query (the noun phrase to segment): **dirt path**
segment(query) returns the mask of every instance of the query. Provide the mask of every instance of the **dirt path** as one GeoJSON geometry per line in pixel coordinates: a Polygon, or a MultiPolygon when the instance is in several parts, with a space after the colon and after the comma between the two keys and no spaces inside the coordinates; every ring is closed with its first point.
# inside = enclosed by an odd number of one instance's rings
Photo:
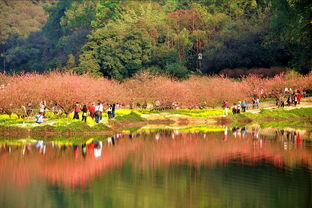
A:
{"type": "MultiPolygon", "coordinates": [[[[269,102],[271,103],[266,103],[262,105],[261,104],[260,102],[260,108],[258,109],[252,109],[248,110],[248,112],[253,113],[255,114],[260,112],[261,109],[278,109],[278,108],[275,104],[274,102],[269,102]]],[[[289,110],[295,109],[298,108],[312,108],[312,102],[308,102],[304,101],[302,102],[298,105],[295,107],[294,105],[288,106],[286,106],[282,109],[289,110]]]]}

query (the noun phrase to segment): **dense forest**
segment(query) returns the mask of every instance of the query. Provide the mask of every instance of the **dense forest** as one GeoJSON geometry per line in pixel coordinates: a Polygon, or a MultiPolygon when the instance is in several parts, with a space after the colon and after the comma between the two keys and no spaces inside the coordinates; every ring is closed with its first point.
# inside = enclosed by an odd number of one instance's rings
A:
{"type": "Polygon", "coordinates": [[[200,74],[213,74],[225,70],[282,67],[294,69],[302,73],[308,73],[312,67],[312,1],[308,0],[139,0],[134,1],[116,0],[0,0],[0,71],[12,72],[33,71],[43,72],[53,70],[74,71],[80,74],[87,73],[122,80],[132,76],[138,72],[144,70],[168,74],[178,78],[184,78],[193,73],[200,74]]]}

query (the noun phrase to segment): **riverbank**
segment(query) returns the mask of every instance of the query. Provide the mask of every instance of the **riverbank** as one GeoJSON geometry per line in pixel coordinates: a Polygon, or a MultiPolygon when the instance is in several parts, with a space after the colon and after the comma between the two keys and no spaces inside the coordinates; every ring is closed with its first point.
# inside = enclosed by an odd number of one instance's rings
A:
{"type": "Polygon", "coordinates": [[[105,118],[97,125],[93,119],[88,118],[86,123],[79,120],[73,120],[71,114],[67,117],[57,117],[51,114],[47,114],[47,118],[44,119],[44,123],[40,124],[35,123],[33,118],[21,119],[14,115],[0,115],[0,135],[4,137],[35,136],[88,136],[113,135],[122,132],[133,132],[142,127],[153,126],[154,129],[166,128],[173,129],[179,129],[193,131],[222,131],[226,125],[230,128],[235,127],[240,127],[258,125],[262,128],[285,128],[302,129],[312,131],[312,102],[305,102],[297,107],[286,107],[282,109],[273,108],[272,106],[267,106],[264,110],[253,109],[248,112],[234,115],[230,112],[225,118],[223,109],[185,109],[158,111],[159,110],[139,110],[121,109],[116,111],[116,118],[112,119],[105,118]]]}
{"type": "Polygon", "coordinates": [[[307,107],[305,108],[290,108],[268,109],[263,109],[259,111],[259,113],[248,112],[239,114],[233,115],[228,116],[227,119],[230,119],[230,126],[243,126],[249,124],[259,124],[263,128],[271,127],[280,128],[284,128],[291,127],[295,128],[312,129],[312,107],[307,107]]]}

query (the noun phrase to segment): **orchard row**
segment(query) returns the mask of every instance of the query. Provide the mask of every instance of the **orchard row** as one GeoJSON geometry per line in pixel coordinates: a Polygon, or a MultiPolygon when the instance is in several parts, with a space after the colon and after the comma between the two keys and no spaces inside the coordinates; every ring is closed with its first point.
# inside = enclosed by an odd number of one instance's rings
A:
{"type": "Polygon", "coordinates": [[[66,73],[52,72],[45,74],[40,74],[32,73],[20,75],[8,75],[0,74],[0,108],[3,113],[16,113],[24,106],[31,102],[34,107],[39,106],[40,101],[46,101],[48,108],[52,108],[56,103],[67,114],[72,111],[76,102],[89,105],[94,102],[111,103],[118,103],[125,106],[129,105],[138,104],[142,105],[149,104],[157,105],[158,107],[169,108],[173,105],[183,108],[214,107],[222,105],[223,101],[230,103],[245,100],[249,102],[254,98],[260,98],[273,97],[278,99],[283,96],[285,88],[312,90],[312,74],[304,76],[287,77],[281,74],[272,78],[262,78],[256,75],[252,75],[236,80],[221,76],[193,76],[186,80],[179,81],[163,76],[155,76],[145,72],[138,75],[121,83],[114,80],[110,80],[105,78],[97,78],[86,75],[81,76],[71,73],[66,73]]]}

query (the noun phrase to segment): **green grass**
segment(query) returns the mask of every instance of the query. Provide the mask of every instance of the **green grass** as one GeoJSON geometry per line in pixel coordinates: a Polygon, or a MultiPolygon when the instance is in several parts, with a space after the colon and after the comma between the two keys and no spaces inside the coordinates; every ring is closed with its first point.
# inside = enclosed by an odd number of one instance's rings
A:
{"type": "Polygon", "coordinates": [[[55,130],[55,126],[47,125],[43,125],[41,126],[37,126],[31,129],[32,132],[54,132],[55,130]]]}
{"type": "Polygon", "coordinates": [[[71,123],[70,123],[66,125],[57,125],[55,130],[58,132],[76,132],[91,131],[92,128],[87,124],[83,122],[73,122],[71,123]]]}
{"type": "Polygon", "coordinates": [[[276,128],[284,128],[289,127],[305,129],[306,128],[311,128],[312,124],[312,108],[297,108],[292,110],[280,109],[267,110],[265,109],[261,110],[259,114],[248,113],[250,112],[233,115],[228,116],[233,121],[230,126],[242,126],[250,123],[254,124],[255,123],[259,124],[263,128],[269,128],[267,127],[276,128]]]}
{"type": "Polygon", "coordinates": [[[139,111],[139,110],[124,109],[116,109],[115,114],[118,116],[124,116],[129,114],[133,112],[138,113],[136,114],[140,114],[139,111]]]}
{"type": "Polygon", "coordinates": [[[87,124],[83,122],[75,122],[67,124],[53,126],[49,125],[46,125],[38,126],[31,128],[31,131],[34,132],[93,132],[106,131],[111,130],[111,129],[102,123],[92,126],[90,126],[87,124]]]}
{"type": "Polygon", "coordinates": [[[17,126],[0,125],[0,131],[15,132],[25,132],[29,131],[38,133],[41,132],[96,132],[112,130],[104,124],[102,123],[91,126],[84,122],[80,121],[75,121],[73,122],[59,122],[54,125],[47,124],[45,125],[44,123],[39,125],[37,124],[33,124],[37,126],[33,126],[29,128],[25,128],[17,126]]]}
{"type": "Polygon", "coordinates": [[[55,131],[58,132],[88,132],[105,131],[109,130],[111,129],[102,123],[91,126],[84,122],[80,121],[77,122],[74,122],[70,123],[67,125],[60,125],[56,126],[55,131]]]}
{"type": "Polygon", "coordinates": [[[28,131],[28,129],[18,127],[14,126],[8,126],[0,125],[0,134],[9,134],[7,133],[14,134],[20,134],[27,133],[28,131]]]}
{"type": "Polygon", "coordinates": [[[222,109],[190,109],[192,110],[186,109],[181,109],[177,110],[169,110],[166,112],[170,113],[182,115],[185,115],[193,117],[198,117],[202,118],[203,117],[207,118],[216,117],[224,115],[224,110],[222,109]]]}
{"type": "Polygon", "coordinates": [[[229,117],[234,119],[236,118],[240,119],[243,118],[258,119],[269,118],[275,119],[288,118],[298,118],[303,119],[308,118],[312,118],[312,108],[298,108],[290,110],[288,110],[280,108],[281,109],[272,109],[274,110],[263,109],[257,114],[249,113],[249,112],[238,114],[234,114],[236,115],[230,114],[230,116],[229,117]]]}
{"type": "Polygon", "coordinates": [[[107,131],[112,129],[102,123],[100,123],[92,127],[93,130],[102,131],[107,131]]]}
{"type": "Polygon", "coordinates": [[[276,100],[273,98],[262,98],[261,100],[260,98],[260,103],[272,101],[274,102],[276,100]]]}
{"type": "Polygon", "coordinates": [[[285,118],[312,118],[312,108],[298,108],[290,110],[286,110],[281,108],[280,109],[268,110],[265,109],[261,110],[259,114],[256,114],[256,117],[260,118],[262,117],[266,117],[285,118]]]}
{"type": "Polygon", "coordinates": [[[286,128],[303,129],[311,129],[312,125],[312,123],[307,121],[296,121],[287,120],[283,121],[279,121],[263,122],[258,122],[261,128],[274,128],[281,129],[286,128]]]}
{"type": "Polygon", "coordinates": [[[147,110],[140,110],[138,111],[142,114],[148,114],[152,113],[157,114],[163,113],[174,114],[183,115],[191,117],[200,118],[209,118],[216,117],[224,115],[224,110],[222,109],[181,109],[163,110],[164,111],[158,110],[151,110],[145,109],[147,110]]]}
{"type": "Polygon", "coordinates": [[[4,126],[9,126],[19,124],[29,124],[34,123],[34,121],[22,119],[14,118],[11,119],[11,118],[7,119],[0,119],[0,124],[4,126]]]}
{"type": "Polygon", "coordinates": [[[136,132],[140,132],[138,131],[142,128],[140,127],[132,127],[130,128],[125,129],[121,132],[126,133],[131,133],[131,134],[136,132]]]}
{"type": "MultiPolygon", "coordinates": [[[[0,131],[5,131],[14,133],[18,132],[22,133],[26,131],[37,132],[94,132],[107,131],[111,130],[109,127],[102,123],[96,124],[94,120],[88,117],[86,124],[80,120],[73,120],[72,116],[56,118],[51,113],[51,119],[44,118],[44,124],[36,124],[35,119],[31,120],[27,120],[19,118],[15,115],[10,116],[6,115],[0,115],[0,131]]],[[[290,110],[282,109],[265,110],[265,109],[261,110],[257,115],[249,112],[234,115],[230,113],[228,117],[233,121],[231,126],[244,126],[244,125],[257,123],[264,127],[280,127],[278,128],[292,127],[296,126],[302,128],[308,128],[312,126],[311,122],[312,118],[312,108],[298,108],[290,110]]],[[[148,114],[154,115],[182,115],[193,118],[212,118],[222,116],[225,112],[221,109],[196,109],[188,110],[190,109],[167,110],[162,111],[144,110],[139,110],[121,109],[116,111],[116,118],[108,120],[110,124],[119,123],[119,124],[145,121],[147,120],[141,117],[148,114]]],[[[102,115],[106,120],[105,114],[102,115]]]]}
{"type": "Polygon", "coordinates": [[[130,113],[122,116],[118,115],[113,119],[109,121],[113,122],[117,122],[121,123],[128,122],[132,122],[145,121],[145,119],[141,117],[141,115],[136,112],[132,111],[130,113]]]}
{"type": "MultiPolygon", "coordinates": [[[[0,115],[0,130],[7,130],[14,131],[15,129],[20,130],[29,130],[32,132],[92,132],[107,131],[111,130],[109,127],[102,123],[98,124],[92,119],[89,116],[86,123],[79,120],[74,120],[70,114],[68,117],[58,117],[60,118],[55,117],[53,113],[49,113],[52,115],[47,114],[49,118],[45,117],[43,124],[36,124],[35,119],[31,120],[21,119],[14,116],[10,117],[9,115],[0,115]]],[[[119,111],[116,118],[111,120],[113,122],[120,122],[118,123],[128,122],[145,121],[140,115],[140,113],[125,109],[119,111]]],[[[105,114],[103,114],[104,121],[106,119],[105,114]]]]}

